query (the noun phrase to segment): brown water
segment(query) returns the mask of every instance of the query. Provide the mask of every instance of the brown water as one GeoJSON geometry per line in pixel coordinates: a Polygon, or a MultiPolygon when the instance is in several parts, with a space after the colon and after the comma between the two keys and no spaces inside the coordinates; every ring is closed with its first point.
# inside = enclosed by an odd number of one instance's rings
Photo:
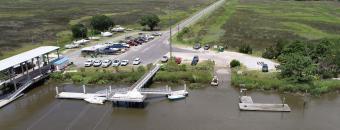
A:
{"type": "MultiPolygon", "coordinates": [[[[340,98],[337,94],[328,95],[318,98],[312,98],[304,108],[303,105],[303,98],[296,96],[287,96],[287,103],[292,107],[292,112],[287,113],[275,112],[249,112],[239,111],[238,106],[238,90],[226,85],[224,88],[218,88],[208,87],[204,89],[191,90],[189,97],[183,100],[175,101],[169,101],[164,97],[149,97],[147,106],[143,109],[132,108],[112,107],[110,101],[103,105],[99,105],[89,104],[84,101],[78,100],[69,100],[55,99],[55,85],[46,85],[35,88],[30,91],[23,97],[5,107],[0,110],[0,130],[21,129],[44,130],[62,130],[66,129],[83,130],[90,130],[95,129],[102,130],[106,129],[125,130],[131,130],[135,129],[142,130],[220,130],[247,130],[245,129],[255,130],[340,130],[340,98]]],[[[277,93],[249,92],[255,102],[274,103],[280,103],[280,97],[277,93]]],[[[66,85],[65,90],[81,92],[81,87],[76,87],[73,85],[66,85]]],[[[101,89],[101,87],[91,87],[87,89],[89,92],[101,89]]]]}

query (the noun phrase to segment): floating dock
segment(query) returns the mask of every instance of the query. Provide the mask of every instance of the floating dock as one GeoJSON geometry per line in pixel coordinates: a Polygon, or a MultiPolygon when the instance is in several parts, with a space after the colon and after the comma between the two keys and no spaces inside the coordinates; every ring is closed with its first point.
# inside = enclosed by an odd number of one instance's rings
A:
{"type": "Polygon", "coordinates": [[[290,112],[291,110],[288,104],[270,104],[258,103],[254,103],[251,97],[249,96],[241,96],[239,106],[240,110],[249,111],[263,111],[280,112],[290,112]]]}

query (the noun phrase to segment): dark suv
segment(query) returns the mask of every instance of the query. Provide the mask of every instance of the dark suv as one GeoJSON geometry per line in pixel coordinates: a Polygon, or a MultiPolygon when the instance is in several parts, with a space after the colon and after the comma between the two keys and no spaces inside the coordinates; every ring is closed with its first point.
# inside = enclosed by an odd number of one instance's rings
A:
{"type": "Polygon", "coordinates": [[[192,61],[191,64],[192,65],[197,65],[197,64],[199,61],[199,57],[198,56],[194,56],[192,61]]]}
{"type": "Polygon", "coordinates": [[[268,65],[267,64],[263,64],[262,67],[262,72],[268,72],[268,65]]]}
{"type": "Polygon", "coordinates": [[[193,48],[194,49],[198,50],[199,49],[201,48],[201,45],[198,43],[194,45],[193,48]]]}

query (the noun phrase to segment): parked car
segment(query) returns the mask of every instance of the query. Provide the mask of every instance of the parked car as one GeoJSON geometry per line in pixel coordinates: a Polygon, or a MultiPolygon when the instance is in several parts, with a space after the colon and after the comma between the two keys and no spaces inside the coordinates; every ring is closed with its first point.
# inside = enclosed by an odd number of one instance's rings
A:
{"type": "Polygon", "coordinates": [[[198,56],[194,56],[192,61],[191,64],[192,65],[197,65],[197,64],[199,61],[199,57],[198,56]]]}
{"type": "Polygon", "coordinates": [[[141,63],[141,59],[139,58],[135,58],[133,61],[133,65],[139,65],[141,63]]]}
{"type": "Polygon", "coordinates": [[[102,65],[102,61],[100,60],[95,60],[93,64],[94,67],[98,67],[102,65]]]}
{"type": "Polygon", "coordinates": [[[161,59],[161,63],[162,62],[164,63],[168,61],[168,57],[167,56],[163,56],[161,59]]]}
{"type": "Polygon", "coordinates": [[[193,48],[194,49],[198,50],[199,49],[201,48],[201,45],[198,43],[194,45],[193,48]]]}
{"type": "Polygon", "coordinates": [[[104,68],[109,67],[112,63],[112,61],[110,60],[104,60],[102,64],[103,69],[104,68]]]}
{"type": "Polygon", "coordinates": [[[159,32],[155,32],[151,34],[154,36],[161,36],[163,34],[159,32]]]}
{"type": "Polygon", "coordinates": [[[129,64],[129,60],[122,60],[121,62],[121,66],[125,66],[129,64]]]}
{"type": "Polygon", "coordinates": [[[134,41],[136,40],[130,40],[126,43],[129,44],[131,46],[138,46],[140,44],[134,41]]]}
{"type": "Polygon", "coordinates": [[[120,60],[116,59],[117,60],[113,60],[112,66],[120,66],[121,63],[120,60]]]}
{"type": "Polygon", "coordinates": [[[177,64],[181,64],[182,58],[178,57],[175,57],[175,61],[177,64]]]}
{"type": "Polygon", "coordinates": [[[91,59],[87,59],[84,64],[86,68],[87,67],[91,67],[93,64],[93,60],[91,59]]]}
{"type": "Polygon", "coordinates": [[[204,50],[209,50],[210,49],[210,45],[205,45],[204,48],[204,50]]]}
{"type": "Polygon", "coordinates": [[[268,72],[269,71],[268,66],[267,64],[263,64],[262,67],[262,72],[268,72]]]}

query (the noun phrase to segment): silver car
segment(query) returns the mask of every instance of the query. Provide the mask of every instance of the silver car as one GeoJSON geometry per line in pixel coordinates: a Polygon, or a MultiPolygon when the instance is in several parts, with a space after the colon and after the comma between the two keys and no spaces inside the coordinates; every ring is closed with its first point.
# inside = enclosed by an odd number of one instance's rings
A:
{"type": "Polygon", "coordinates": [[[119,66],[121,64],[120,60],[116,60],[118,59],[114,60],[113,61],[112,66],[119,66]]]}
{"type": "Polygon", "coordinates": [[[95,60],[93,64],[94,67],[98,67],[102,65],[102,61],[100,60],[95,60]]]}

